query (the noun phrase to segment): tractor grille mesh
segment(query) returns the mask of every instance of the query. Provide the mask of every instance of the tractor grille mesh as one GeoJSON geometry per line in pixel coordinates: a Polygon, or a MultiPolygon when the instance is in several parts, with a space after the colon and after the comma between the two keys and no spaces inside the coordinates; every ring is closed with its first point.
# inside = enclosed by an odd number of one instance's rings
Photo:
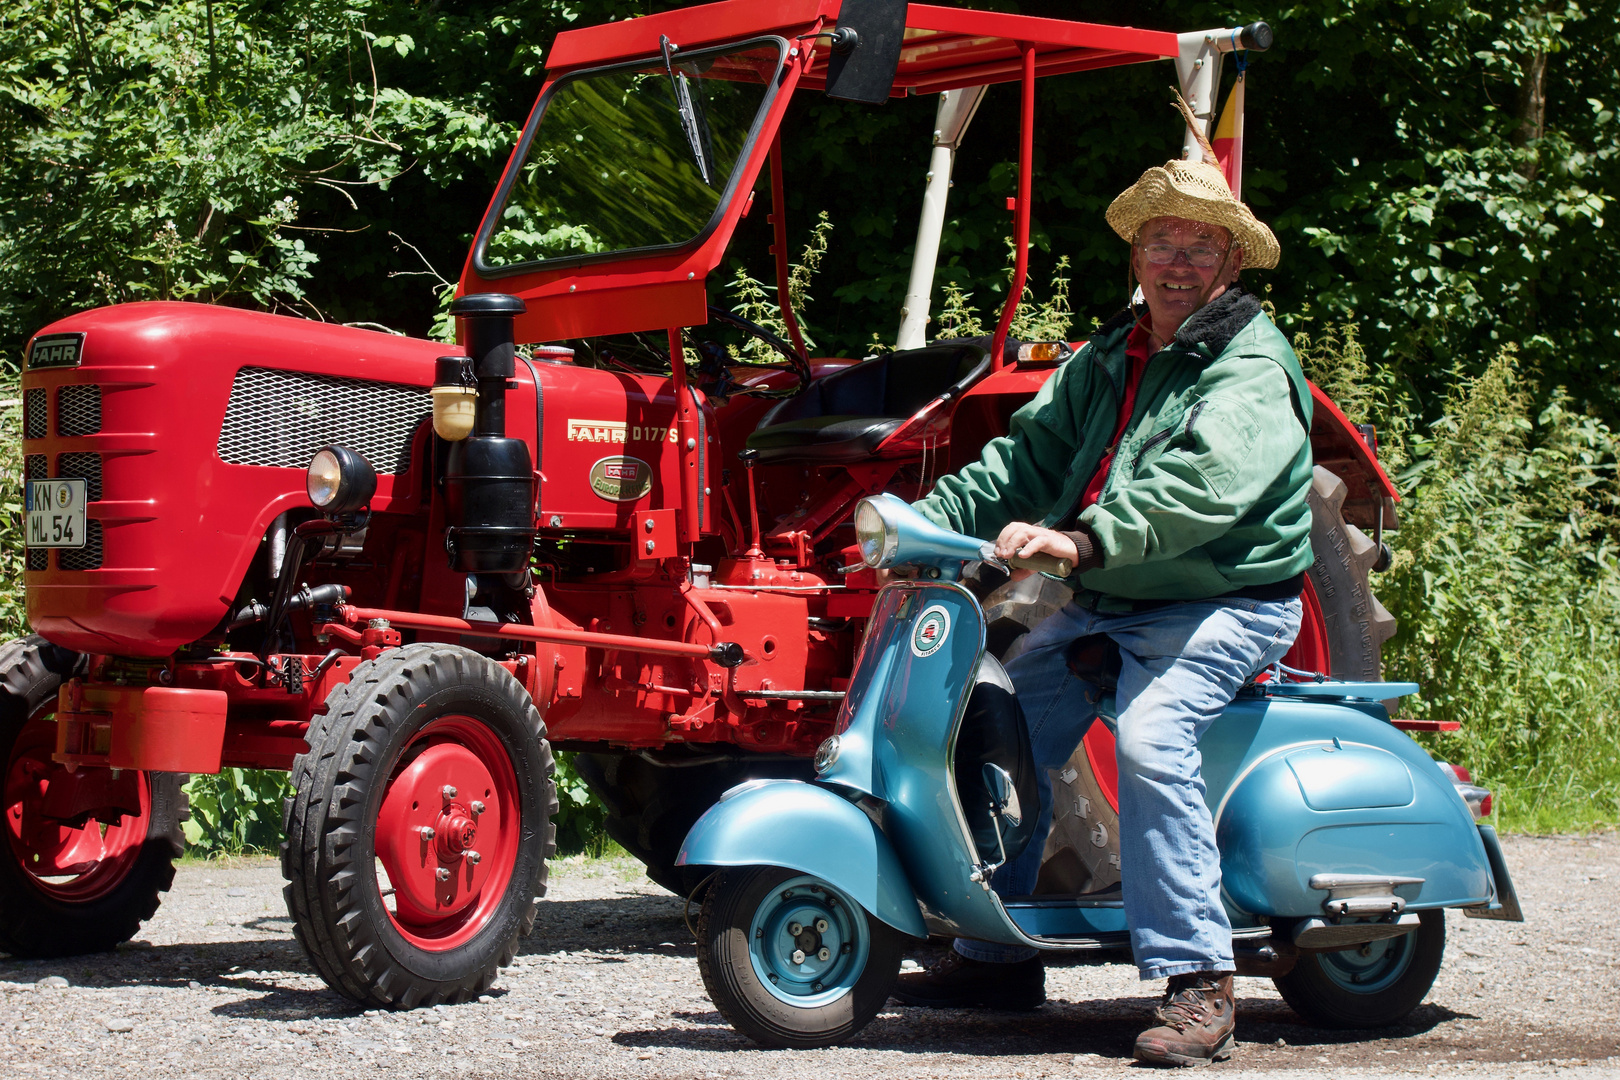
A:
{"type": "Polygon", "coordinates": [[[69,437],[92,435],[100,432],[102,423],[102,400],[101,387],[96,385],[71,385],[62,387],[58,390],[56,432],[58,436],[69,437]]]}
{"type": "Polygon", "coordinates": [[[26,390],[24,394],[24,438],[31,439],[44,438],[47,434],[47,390],[42,388],[26,390]]]}
{"type": "Polygon", "coordinates": [[[431,413],[431,398],[426,388],[259,368],[243,368],[235,377],[216,452],[226,463],[303,469],[320,449],[338,443],[359,451],[379,474],[396,474],[407,470],[412,435],[419,422],[431,413]]]}
{"type": "Polygon", "coordinates": [[[41,454],[26,455],[25,462],[25,479],[30,480],[48,478],[47,471],[47,455],[41,454]]]}
{"type": "Polygon", "coordinates": [[[26,553],[26,570],[33,571],[43,571],[49,569],[49,549],[37,548],[29,548],[26,553]]]}
{"type": "Polygon", "coordinates": [[[94,502],[102,498],[102,459],[100,454],[77,452],[58,455],[57,479],[82,479],[86,481],[87,501],[94,502]]]}
{"type": "Polygon", "coordinates": [[[100,521],[91,519],[87,523],[87,534],[85,547],[77,549],[58,549],[58,570],[76,571],[100,569],[103,559],[103,527],[100,521]]]}

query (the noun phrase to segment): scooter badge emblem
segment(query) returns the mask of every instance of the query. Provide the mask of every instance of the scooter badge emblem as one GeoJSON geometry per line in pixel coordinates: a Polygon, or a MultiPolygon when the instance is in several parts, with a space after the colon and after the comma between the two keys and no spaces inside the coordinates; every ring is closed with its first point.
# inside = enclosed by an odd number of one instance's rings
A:
{"type": "Polygon", "coordinates": [[[950,618],[948,610],[944,606],[934,605],[925,610],[918,618],[911,635],[911,651],[919,658],[926,658],[937,652],[947,639],[950,627],[950,618]]]}

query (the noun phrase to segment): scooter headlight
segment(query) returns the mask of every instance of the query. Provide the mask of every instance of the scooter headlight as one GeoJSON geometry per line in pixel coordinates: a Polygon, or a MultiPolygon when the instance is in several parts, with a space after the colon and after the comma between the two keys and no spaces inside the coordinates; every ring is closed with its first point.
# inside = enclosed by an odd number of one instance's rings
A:
{"type": "Polygon", "coordinates": [[[309,466],[306,483],[307,493],[313,505],[327,515],[349,513],[360,509],[368,503],[376,491],[377,479],[375,472],[361,455],[350,448],[334,445],[317,452],[309,466]]]}
{"type": "Polygon", "coordinates": [[[887,521],[871,500],[863,499],[858,504],[854,518],[855,530],[862,560],[865,565],[872,568],[886,567],[893,561],[898,547],[898,529],[887,521]]]}

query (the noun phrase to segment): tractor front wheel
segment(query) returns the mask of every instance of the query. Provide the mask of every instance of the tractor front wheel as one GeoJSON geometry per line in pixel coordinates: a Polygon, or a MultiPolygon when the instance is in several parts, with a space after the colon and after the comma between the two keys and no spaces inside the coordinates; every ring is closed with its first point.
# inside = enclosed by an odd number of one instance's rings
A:
{"type": "Polygon", "coordinates": [[[56,746],[55,709],[59,687],[80,658],[34,635],[0,646],[0,808],[5,836],[0,848],[0,950],[24,957],[56,957],[103,951],[131,938],[144,920],[152,917],[174,877],[173,860],[183,853],[184,797],[177,774],[85,768],[72,772],[51,759],[56,746]]]}
{"type": "Polygon", "coordinates": [[[379,1007],[405,1008],[471,999],[486,990],[532,924],[554,839],[554,763],[541,719],[523,686],[496,662],[468,650],[439,643],[398,648],[360,666],[327,700],[327,713],[313,721],[307,736],[310,751],[296,758],[293,775],[296,796],[288,802],[283,860],[286,899],[300,943],[328,985],[355,1001],[379,1007]]]}

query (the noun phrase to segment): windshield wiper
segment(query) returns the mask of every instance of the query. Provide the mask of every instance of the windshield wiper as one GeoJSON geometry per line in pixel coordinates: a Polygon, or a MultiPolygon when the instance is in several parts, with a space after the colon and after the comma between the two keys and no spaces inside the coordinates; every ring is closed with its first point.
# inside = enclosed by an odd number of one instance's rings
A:
{"type": "Polygon", "coordinates": [[[660,35],[660,48],[679,114],[683,131],[691,149],[702,180],[706,185],[713,187],[713,182],[705,119],[691,94],[686,74],[674,72],[671,57],[679,48],[665,35],[660,35]]]}

